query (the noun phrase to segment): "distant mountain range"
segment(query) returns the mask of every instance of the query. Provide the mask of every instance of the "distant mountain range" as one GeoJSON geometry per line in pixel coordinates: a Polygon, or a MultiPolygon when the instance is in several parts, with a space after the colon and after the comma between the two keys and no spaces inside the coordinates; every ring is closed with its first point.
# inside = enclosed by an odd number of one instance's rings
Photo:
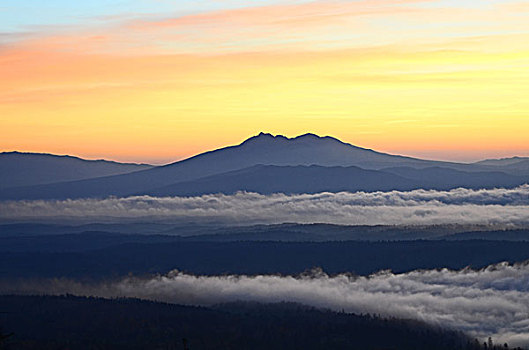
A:
{"type": "Polygon", "coordinates": [[[0,199],[54,199],[139,195],[147,194],[159,196],[194,195],[209,193],[232,193],[238,191],[249,191],[261,193],[312,193],[316,192],[409,190],[420,188],[431,189],[513,187],[529,182],[529,158],[516,157],[507,159],[487,160],[470,164],[426,160],[382,153],[354,146],[333,138],[307,134],[292,138],[262,133],[248,139],[239,145],[227,147],[203,153],[185,160],[158,167],[140,164],[125,164],[103,161],[88,161],[73,157],[12,152],[0,154],[0,199]]]}
{"type": "Polygon", "coordinates": [[[122,163],[104,160],[87,160],[76,157],[37,153],[8,152],[0,153],[0,188],[46,184],[65,181],[72,181],[112,175],[118,175],[152,168],[151,165],[142,164],[122,163]]]}

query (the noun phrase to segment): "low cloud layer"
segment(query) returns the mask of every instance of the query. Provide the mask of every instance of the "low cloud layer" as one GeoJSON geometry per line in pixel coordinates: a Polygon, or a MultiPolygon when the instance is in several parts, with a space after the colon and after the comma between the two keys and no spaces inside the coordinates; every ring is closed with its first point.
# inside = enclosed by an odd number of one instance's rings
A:
{"type": "Polygon", "coordinates": [[[208,220],[233,224],[274,223],[290,222],[309,223],[318,222],[355,225],[402,224],[416,224],[421,225],[454,223],[461,224],[507,225],[527,225],[529,221],[529,184],[513,189],[505,189],[475,190],[462,188],[449,191],[419,190],[404,192],[397,191],[387,192],[327,193],[288,195],[284,194],[263,195],[243,192],[232,195],[215,194],[192,197],[166,197],[162,198],[143,196],[120,198],[45,201],[41,200],[0,202],[0,219],[12,219],[62,217],[68,217],[86,220],[102,218],[127,219],[135,219],[148,218],[152,220],[208,220]]]}
{"type": "Polygon", "coordinates": [[[515,265],[499,264],[477,271],[467,269],[458,271],[443,270],[429,270],[398,274],[383,272],[367,277],[356,277],[345,275],[330,276],[320,271],[314,271],[310,274],[295,276],[260,275],[256,276],[194,276],[175,271],[167,275],[148,279],[126,278],[115,282],[96,284],[85,284],[69,280],[49,280],[37,282],[28,281],[0,285],[0,293],[29,293],[62,294],[66,293],[107,297],[134,297],[180,304],[205,305],[241,300],[268,302],[291,301],[334,310],[358,313],[368,313],[422,320],[428,323],[461,330],[480,338],[491,336],[498,342],[508,342],[512,345],[529,345],[529,263],[515,265]]]}

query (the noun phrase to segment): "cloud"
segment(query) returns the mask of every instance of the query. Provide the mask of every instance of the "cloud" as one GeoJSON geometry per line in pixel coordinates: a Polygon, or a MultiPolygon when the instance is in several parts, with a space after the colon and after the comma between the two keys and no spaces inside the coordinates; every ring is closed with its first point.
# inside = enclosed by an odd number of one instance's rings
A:
{"type": "Polygon", "coordinates": [[[0,202],[0,219],[20,220],[42,218],[65,217],[86,221],[133,219],[147,219],[155,221],[208,221],[232,224],[251,224],[260,223],[267,224],[289,222],[310,223],[314,222],[355,225],[400,225],[467,224],[522,226],[529,224],[529,184],[513,189],[504,189],[476,190],[460,188],[449,191],[417,190],[406,192],[395,191],[389,192],[375,192],[299,194],[294,195],[278,194],[266,195],[242,192],[233,195],[215,194],[192,197],[159,197],[140,196],[121,198],[66,200],[58,201],[47,201],[41,200],[0,202]]]}
{"type": "MultiPolygon", "coordinates": [[[[353,2],[343,1],[327,1],[265,2],[251,6],[220,6],[216,8],[201,8],[201,4],[192,6],[187,11],[181,7],[175,11],[135,13],[121,13],[95,16],[98,21],[84,21],[62,25],[34,25],[34,35],[28,40],[22,40],[12,46],[47,48],[51,50],[76,51],[80,49],[87,53],[137,54],[202,53],[264,50],[303,47],[307,49],[350,46],[351,41],[362,46],[370,42],[364,38],[375,34],[365,30],[372,27],[363,17],[390,16],[406,23],[404,15],[429,13],[433,10],[413,6],[430,0],[362,0],[353,2]],[[95,35],[104,35],[106,39],[95,43],[90,38],[95,35]],[[332,34],[338,34],[346,40],[342,43],[332,34]],[[344,27],[348,28],[347,32],[342,31],[344,27]]],[[[387,41],[378,35],[377,42],[386,45],[387,41]]]]}
{"type": "Polygon", "coordinates": [[[0,97],[0,114],[11,116],[2,120],[3,148],[105,156],[120,159],[145,159],[161,152],[164,158],[174,157],[174,150],[189,156],[261,128],[263,119],[293,133],[305,130],[322,131],[386,149],[424,149],[424,135],[429,135],[427,146],[433,148],[466,150],[484,147],[480,140],[487,138],[487,147],[512,153],[516,148],[525,154],[528,102],[524,93],[529,72],[526,68],[529,36],[522,8],[490,8],[499,0],[476,2],[476,8],[444,7],[442,2],[388,0],[326,1],[277,2],[272,6],[248,6],[248,2],[239,2],[245,8],[228,9],[221,0],[212,12],[194,3],[213,3],[189,0],[191,11],[161,11],[163,15],[148,13],[117,18],[102,18],[87,28],[67,25],[68,30],[33,26],[29,35],[0,37],[0,97]],[[413,128],[383,122],[396,116],[420,120],[413,128]],[[441,119],[448,125],[462,125],[456,130],[433,132],[429,125],[441,119]],[[491,113],[501,114],[504,118],[490,118],[491,113]],[[219,122],[225,132],[219,137],[219,122]],[[195,126],[201,125],[199,138],[195,126]],[[200,13],[192,10],[197,5],[200,13]]]}
{"type": "Polygon", "coordinates": [[[0,284],[0,293],[59,294],[66,293],[107,297],[132,297],[180,304],[205,305],[242,300],[265,302],[291,301],[334,310],[356,313],[368,313],[422,320],[431,324],[457,329],[481,338],[491,336],[498,342],[508,342],[512,345],[529,345],[529,267],[528,263],[513,265],[502,263],[477,271],[468,269],[453,271],[445,269],[417,271],[401,274],[395,274],[385,271],[366,277],[357,277],[344,274],[330,276],[318,270],[299,276],[262,275],[252,276],[237,275],[217,276],[196,276],[174,271],[167,275],[144,279],[131,277],[114,282],[95,284],[86,284],[70,280],[30,281],[0,284]]]}
{"type": "Polygon", "coordinates": [[[523,2],[512,2],[509,7],[496,0],[483,4],[478,2],[476,6],[452,6],[429,0],[384,0],[320,1],[268,1],[241,6],[226,3],[218,6],[195,4],[178,8],[148,11],[122,12],[96,15],[96,23],[90,15],[82,22],[49,25],[45,24],[33,26],[36,30],[34,39],[22,40],[14,46],[31,47],[45,47],[52,50],[82,50],[88,53],[137,54],[208,53],[294,49],[314,50],[342,47],[366,47],[408,42],[438,42],[440,38],[487,36],[496,33],[512,34],[525,24],[523,17],[512,15],[527,12],[523,2]],[[95,35],[103,35],[108,39],[94,43],[90,38],[95,35]]]}

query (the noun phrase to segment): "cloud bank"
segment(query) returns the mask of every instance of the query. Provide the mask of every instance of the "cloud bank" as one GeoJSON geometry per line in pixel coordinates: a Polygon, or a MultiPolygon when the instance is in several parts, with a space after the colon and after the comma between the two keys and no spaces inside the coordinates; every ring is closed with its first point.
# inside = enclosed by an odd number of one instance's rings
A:
{"type": "Polygon", "coordinates": [[[512,189],[475,190],[462,188],[449,191],[426,190],[378,192],[298,194],[294,195],[278,194],[266,195],[242,192],[233,195],[215,194],[192,197],[167,197],[161,198],[146,196],[119,198],[48,201],[44,200],[0,202],[0,219],[10,219],[66,217],[82,220],[96,220],[101,218],[128,219],[140,219],[184,221],[212,221],[232,224],[279,223],[288,222],[311,223],[317,222],[353,225],[388,225],[469,224],[522,226],[529,224],[529,184],[512,189]]]}
{"type": "Polygon", "coordinates": [[[502,263],[476,271],[468,269],[453,271],[445,269],[417,271],[397,275],[387,271],[367,277],[357,277],[344,274],[331,276],[317,270],[298,276],[259,275],[255,276],[234,275],[220,276],[196,276],[173,271],[167,275],[144,279],[130,277],[114,282],[95,284],[86,284],[70,280],[49,280],[37,282],[31,281],[0,284],[0,293],[29,293],[62,294],[66,293],[107,297],[132,297],[180,304],[205,305],[242,300],[249,301],[269,302],[290,301],[340,311],[377,314],[422,320],[428,323],[461,330],[480,338],[491,336],[498,342],[508,342],[512,345],[529,346],[529,263],[513,265],[502,263]]]}

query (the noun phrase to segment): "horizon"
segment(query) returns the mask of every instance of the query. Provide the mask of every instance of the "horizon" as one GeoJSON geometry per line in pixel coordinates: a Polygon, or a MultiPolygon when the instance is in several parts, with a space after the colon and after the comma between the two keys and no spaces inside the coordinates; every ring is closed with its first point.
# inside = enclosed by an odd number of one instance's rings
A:
{"type": "Polygon", "coordinates": [[[90,155],[67,153],[56,153],[45,151],[41,151],[21,150],[17,149],[7,150],[0,149],[0,153],[23,153],[62,156],[69,156],[92,161],[96,161],[100,160],[123,163],[140,164],[158,166],[166,165],[184,160],[201,154],[207,152],[238,145],[249,139],[263,134],[275,137],[281,136],[291,140],[306,135],[314,135],[320,138],[330,137],[353,146],[373,150],[378,152],[427,160],[453,162],[466,163],[472,163],[492,159],[522,158],[529,157],[529,152],[525,154],[496,152],[487,152],[481,157],[470,157],[463,154],[455,155],[451,153],[452,157],[443,157],[444,151],[424,151],[398,152],[386,151],[367,146],[361,146],[349,141],[330,135],[321,135],[311,132],[302,133],[294,136],[290,136],[282,134],[274,134],[269,132],[261,131],[248,137],[237,143],[232,143],[220,146],[216,148],[202,150],[195,154],[176,156],[172,158],[168,158],[164,160],[153,158],[113,158],[102,155],[90,155]]]}

